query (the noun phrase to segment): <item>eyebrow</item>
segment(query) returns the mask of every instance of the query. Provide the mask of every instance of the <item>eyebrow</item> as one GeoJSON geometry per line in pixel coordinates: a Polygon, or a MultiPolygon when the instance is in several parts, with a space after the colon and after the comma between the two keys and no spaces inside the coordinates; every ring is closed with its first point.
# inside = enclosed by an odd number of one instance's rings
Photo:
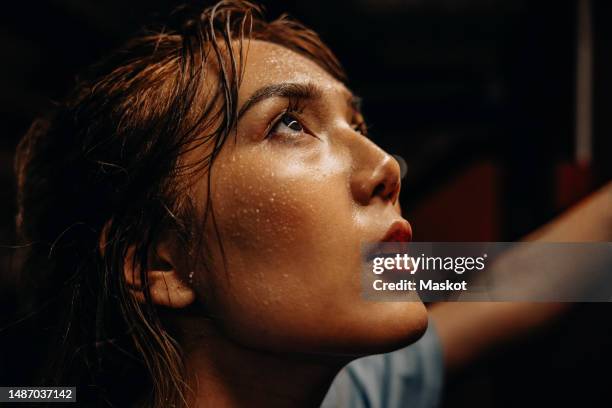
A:
{"type": "Polygon", "coordinates": [[[280,83],[278,84],[272,84],[261,88],[254,92],[247,100],[240,109],[238,115],[239,120],[248,110],[261,101],[274,97],[292,98],[302,100],[321,98],[322,92],[320,88],[314,84],[310,83],[280,83]]]}
{"type": "MultiPolygon", "coordinates": [[[[289,98],[301,100],[305,100],[321,98],[323,92],[315,83],[279,83],[269,85],[261,88],[254,92],[245,102],[239,110],[237,118],[238,120],[251,108],[258,103],[266,99],[277,97],[289,98]]],[[[351,94],[346,102],[350,108],[361,113],[362,98],[351,94]]]]}

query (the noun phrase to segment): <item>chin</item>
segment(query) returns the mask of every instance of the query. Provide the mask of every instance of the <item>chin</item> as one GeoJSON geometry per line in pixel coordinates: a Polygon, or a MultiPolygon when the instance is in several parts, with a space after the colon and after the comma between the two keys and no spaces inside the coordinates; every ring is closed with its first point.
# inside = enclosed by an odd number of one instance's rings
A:
{"type": "Polygon", "coordinates": [[[381,306],[382,310],[379,318],[378,333],[372,333],[373,344],[377,346],[376,353],[383,353],[392,351],[409,345],[417,341],[424,333],[428,326],[428,318],[427,311],[423,303],[419,301],[417,302],[386,302],[381,306]]]}
{"type": "Polygon", "coordinates": [[[390,352],[407,346],[417,341],[426,331],[428,324],[427,310],[422,302],[368,302],[367,312],[354,315],[351,320],[351,326],[339,331],[341,335],[335,345],[336,352],[357,357],[390,352]]]}

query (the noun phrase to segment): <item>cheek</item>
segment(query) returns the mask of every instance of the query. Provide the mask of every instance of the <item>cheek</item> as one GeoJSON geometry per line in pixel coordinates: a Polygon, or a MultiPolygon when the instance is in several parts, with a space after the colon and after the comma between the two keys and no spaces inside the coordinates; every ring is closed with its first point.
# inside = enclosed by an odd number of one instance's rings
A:
{"type": "Polygon", "coordinates": [[[311,208],[303,202],[298,183],[289,183],[279,179],[275,174],[275,170],[255,164],[247,170],[241,166],[237,168],[220,168],[218,181],[213,196],[219,229],[223,240],[242,250],[261,249],[271,252],[275,250],[278,243],[282,242],[284,247],[300,241],[300,234],[304,232],[302,226],[306,220],[313,216],[311,208]]]}
{"type": "Polygon", "coordinates": [[[350,198],[348,194],[346,176],[338,160],[330,159],[328,154],[314,154],[309,157],[294,157],[280,154],[272,149],[262,151],[258,150],[245,154],[233,153],[215,169],[212,188],[214,208],[222,238],[241,250],[259,250],[278,255],[290,249],[294,251],[319,239],[321,233],[333,228],[333,220],[351,220],[350,198]],[[326,163],[333,162],[334,166],[326,163]]]}
{"type": "MultiPolygon", "coordinates": [[[[262,290],[261,298],[269,298],[267,292],[281,293],[289,288],[302,287],[301,293],[305,295],[314,291],[318,281],[324,280],[320,269],[332,271],[340,253],[345,249],[347,237],[355,238],[355,234],[344,234],[352,222],[350,197],[347,188],[345,172],[339,169],[323,171],[320,164],[323,160],[308,163],[303,160],[289,160],[285,157],[277,157],[272,154],[242,154],[235,153],[218,162],[211,177],[213,182],[211,187],[216,226],[222,241],[229,274],[234,281],[231,290],[238,291],[248,287],[255,297],[257,290],[262,290]]],[[[337,274],[332,278],[337,280],[343,275],[337,274]]],[[[212,231],[206,235],[215,239],[212,231]]],[[[213,262],[216,267],[221,262],[213,262]]]]}

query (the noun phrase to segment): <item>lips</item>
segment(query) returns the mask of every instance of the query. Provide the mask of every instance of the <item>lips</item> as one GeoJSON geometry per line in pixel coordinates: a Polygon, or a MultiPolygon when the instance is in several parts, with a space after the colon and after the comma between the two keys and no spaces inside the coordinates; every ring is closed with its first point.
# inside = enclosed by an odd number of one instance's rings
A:
{"type": "Polygon", "coordinates": [[[389,246],[383,244],[389,242],[408,242],[412,241],[412,228],[409,222],[403,219],[401,219],[393,222],[382,239],[376,243],[370,245],[364,254],[364,258],[366,262],[371,262],[373,258],[384,256],[394,256],[397,252],[397,248],[389,248],[389,246]]]}
{"type": "Polygon", "coordinates": [[[410,242],[412,239],[412,230],[410,224],[405,220],[398,220],[393,223],[381,241],[382,242],[410,242]]]}
{"type": "Polygon", "coordinates": [[[393,222],[381,240],[376,243],[371,243],[364,254],[364,259],[366,263],[371,262],[374,258],[379,257],[394,256],[397,252],[398,248],[391,248],[387,245],[383,245],[386,243],[407,243],[412,241],[412,229],[408,221],[400,219],[393,222]]]}

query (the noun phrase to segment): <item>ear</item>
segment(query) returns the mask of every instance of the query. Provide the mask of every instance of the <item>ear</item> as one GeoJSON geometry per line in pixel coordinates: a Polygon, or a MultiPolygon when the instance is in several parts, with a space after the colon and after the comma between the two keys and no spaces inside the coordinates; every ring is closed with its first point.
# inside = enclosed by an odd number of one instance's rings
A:
{"type": "MultiPolygon", "coordinates": [[[[147,272],[148,288],[152,300],[154,304],[172,308],[183,308],[194,302],[195,298],[195,292],[184,280],[179,274],[174,261],[170,250],[166,245],[160,244],[150,255],[150,260],[147,272]]],[[[134,265],[134,257],[135,249],[133,246],[128,249],[124,262],[124,276],[129,287],[132,293],[140,303],[145,303],[145,295],[141,280],[141,273],[140,268],[134,265]]]]}

